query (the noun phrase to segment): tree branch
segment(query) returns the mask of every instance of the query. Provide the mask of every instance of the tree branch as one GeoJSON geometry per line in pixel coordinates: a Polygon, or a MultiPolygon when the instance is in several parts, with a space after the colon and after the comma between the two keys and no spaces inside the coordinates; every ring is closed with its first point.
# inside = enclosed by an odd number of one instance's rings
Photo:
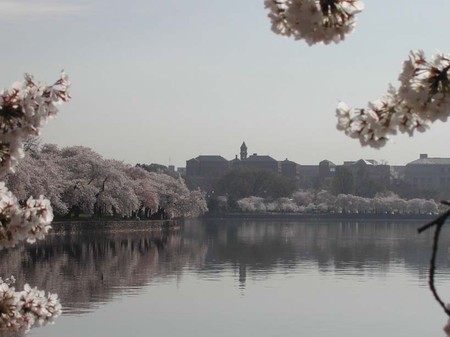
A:
{"type": "MultiPolygon", "coordinates": [[[[436,260],[438,249],[439,238],[441,230],[447,219],[450,215],[450,209],[432,221],[418,229],[419,234],[432,227],[436,225],[433,240],[432,255],[430,261],[429,274],[428,281],[429,287],[435,299],[443,309],[450,318],[450,310],[446,306],[443,300],[442,300],[437,292],[435,285],[436,260]]],[[[443,201],[442,203],[450,207],[450,202],[443,201]]]]}

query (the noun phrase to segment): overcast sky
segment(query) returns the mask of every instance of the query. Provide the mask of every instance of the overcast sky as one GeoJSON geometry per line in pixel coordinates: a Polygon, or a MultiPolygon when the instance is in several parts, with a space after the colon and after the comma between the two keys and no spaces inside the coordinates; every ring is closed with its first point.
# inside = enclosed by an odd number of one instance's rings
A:
{"type": "Polygon", "coordinates": [[[365,1],[366,9],[360,16],[356,31],[338,45],[308,47],[305,43],[273,35],[262,0],[160,0],[0,0],[0,29],[2,37],[1,87],[6,87],[29,71],[39,80],[53,82],[64,68],[72,80],[72,101],[63,108],[57,119],[51,120],[42,133],[44,141],[64,146],[79,145],[90,147],[105,157],[123,160],[129,163],[158,163],[185,166],[185,161],[200,154],[219,154],[230,160],[238,153],[242,141],[246,142],[249,153],[268,154],[278,160],[290,159],[301,164],[316,164],[325,158],[339,164],[345,160],[370,159],[385,160],[392,164],[403,164],[416,159],[421,152],[437,157],[450,157],[450,125],[438,121],[428,132],[412,137],[398,136],[382,150],[362,149],[357,141],[336,130],[335,109],[339,99],[358,107],[383,95],[389,83],[396,85],[401,66],[410,49],[424,49],[428,56],[438,50],[450,53],[448,14],[450,10],[450,1],[398,0],[365,1]]]}

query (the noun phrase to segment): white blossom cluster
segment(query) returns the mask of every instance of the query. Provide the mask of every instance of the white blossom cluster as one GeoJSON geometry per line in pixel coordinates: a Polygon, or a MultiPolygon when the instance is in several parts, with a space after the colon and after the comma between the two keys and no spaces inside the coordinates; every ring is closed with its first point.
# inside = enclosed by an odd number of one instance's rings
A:
{"type": "MultiPolygon", "coordinates": [[[[0,92],[0,176],[8,172],[13,172],[18,160],[24,157],[23,146],[23,140],[28,137],[37,135],[47,119],[57,114],[59,105],[63,102],[67,102],[70,98],[68,90],[70,84],[67,76],[63,71],[59,80],[50,86],[35,81],[32,76],[27,74],[24,81],[13,84],[12,89],[5,89],[0,92]]],[[[61,306],[57,294],[50,294],[46,296],[44,292],[25,284],[24,291],[18,292],[11,286],[14,282],[14,278],[3,281],[0,277],[0,336],[9,336],[20,335],[28,331],[31,327],[40,326],[53,321],[61,312],[61,306]]],[[[37,199],[29,198],[24,205],[20,205],[19,201],[6,187],[4,182],[0,182],[0,249],[14,247],[19,241],[26,240],[31,243],[43,238],[50,228],[50,224],[53,218],[53,212],[49,201],[41,196],[37,199]]]]}
{"type": "Polygon", "coordinates": [[[50,224],[53,218],[53,212],[49,201],[42,196],[38,199],[29,198],[23,207],[19,203],[17,199],[5,186],[4,182],[0,182],[0,249],[9,248],[14,247],[19,241],[26,240],[30,243],[32,243],[39,239],[43,239],[50,228],[50,224]]]}
{"type": "Polygon", "coordinates": [[[14,83],[11,89],[5,89],[0,92],[0,175],[13,170],[19,159],[23,158],[23,145],[22,140],[30,136],[35,136],[39,135],[39,130],[43,126],[47,119],[57,114],[59,105],[64,102],[67,102],[70,98],[68,91],[70,83],[66,74],[62,72],[59,80],[49,87],[43,83],[36,82],[31,75],[26,74],[23,82],[14,83]]]}
{"type": "Polygon", "coordinates": [[[345,36],[353,31],[356,21],[355,15],[363,10],[364,6],[363,2],[359,0],[265,0],[264,3],[269,12],[268,16],[272,23],[272,31],[278,34],[293,38],[296,40],[304,40],[310,45],[318,43],[323,43],[328,44],[332,42],[337,43],[345,39],[345,36]]]}
{"type": "Polygon", "coordinates": [[[272,212],[304,213],[339,214],[427,214],[439,214],[444,208],[432,199],[403,199],[391,192],[376,195],[372,198],[363,197],[349,194],[339,194],[336,196],[327,191],[319,191],[319,192],[299,190],[292,195],[292,198],[280,198],[271,200],[253,196],[237,200],[237,204],[240,210],[244,212],[253,212],[257,213],[272,212]]]}
{"type": "Polygon", "coordinates": [[[361,109],[354,109],[342,102],[337,105],[336,114],[338,119],[337,128],[343,131],[350,137],[359,139],[363,146],[367,145],[377,148],[384,146],[391,135],[395,135],[397,132],[406,133],[412,136],[415,131],[422,132],[429,128],[430,124],[438,120],[446,121],[450,113],[450,81],[448,72],[450,68],[450,57],[439,52],[432,57],[430,61],[426,60],[422,50],[410,51],[409,57],[403,64],[403,70],[399,76],[400,86],[398,90],[391,85],[382,99],[369,102],[367,108],[361,109]]]}
{"type": "MultiPolygon", "coordinates": [[[[63,71],[59,79],[51,86],[35,81],[31,75],[25,74],[25,81],[14,83],[11,89],[5,89],[0,92],[0,175],[13,171],[19,159],[23,157],[23,140],[28,137],[37,135],[47,119],[57,114],[59,105],[63,102],[67,102],[70,98],[68,90],[70,84],[67,76],[63,71]]],[[[49,201],[41,196],[37,199],[29,198],[23,206],[19,205],[17,198],[6,188],[4,183],[0,181],[0,249],[14,247],[21,239],[32,243],[37,239],[42,239],[50,228],[50,224],[53,218],[53,213],[49,201]]]]}
{"type": "Polygon", "coordinates": [[[57,295],[50,293],[46,295],[44,291],[41,291],[36,288],[32,288],[26,283],[23,291],[16,292],[13,286],[15,279],[12,277],[5,280],[0,279],[0,336],[11,336],[22,335],[28,331],[33,327],[42,326],[53,323],[55,318],[61,314],[61,305],[57,295]]]}

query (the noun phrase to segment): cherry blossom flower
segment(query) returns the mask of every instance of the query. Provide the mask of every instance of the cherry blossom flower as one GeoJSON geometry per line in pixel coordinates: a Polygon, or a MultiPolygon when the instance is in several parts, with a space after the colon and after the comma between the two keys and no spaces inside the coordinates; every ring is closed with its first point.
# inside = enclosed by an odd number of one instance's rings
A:
{"type": "Polygon", "coordinates": [[[391,85],[382,99],[368,103],[367,108],[353,109],[343,102],[339,103],[336,110],[337,122],[337,129],[343,131],[350,137],[359,139],[362,145],[367,145],[377,148],[384,146],[389,138],[399,132],[412,136],[415,131],[422,132],[426,131],[432,123],[438,120],[446,121],[450,113],[450,79],[448,73],[450,69],[450,57],[439,52],[432,57],[430,61],[426,60],[423,50],[410,51],[409,57],[403,64],[403,69],[399,77],[400,85],[398,90],[391,85]]]}
{"type": "Polygon", "coordinates": [[[38,200],[30,197],[26,202],[25,206],[21,207],[18,201],[9,190],[5,187],[4,182],[0,182],[0,249],[14,247],[20,240],[26,240],[31,243],[43,238],[50,228],[50,224],[53,218],[53,212],[49,201],[41,196],[38,200]]]}
{"type": "MultiPolygon", "coordinates": [[[[48,118],[55,116],[58,111],[58,106],[70,99],[68,89],[70,84],[67,76],[63,71],[59,79],[51,86],[36,82],[32,76],[27,74],[23,82],[14,83],[10,89],[5,89],[0,92],[0,176],[8,172],[13,172],[19,160],[24,157],[23,140],[30,136],[37,136],[48,118]]],[[[0,277],[0,333],[3,337],[26,333],[31,327],[45,325],[61,314],[61,307],[57,295],[51,293],[46,296],[44,292],[25,284],[24,291],[16,292],[12,284],[16,280],[12,277],[3,281],[0,277]]],[[[42,196],[37,199],[30,197],[22,207],[17,199],[6,187],[4,182],[0,182],[0,249],[14,247],[19,241],[26,240],[31,243],[43,238],[50,228],[50,224],[53,219],[53,212],[49,201],[42,196]]]]}
{"type": "Polygon", "coordinates": [[[26,74],[24,82],[17,82],[9,89],[4,89],[0,93],[0,174],[4,174],[8,171],[13,171],[19,159],[23,158],[23,139],[29,136],[35,136],[39,135],[40,130],[48,119],[56,115],[58,111],[58,106],[70,99],[68,89],[70,85],[67,74],[62,72],[59,79],[53,85],[49,86],[43,83],[36,82],[31,75],[26,74]]]}
{"type": "Polygon", "coordinates": [[[428,62],[426,59],[423,51],[420,50],[416,51],[411,51],[409,55],[409,59],[404,62],[403,66],[403,70],[399,77],[401,84],[399,90],[399,95],[405,102],[409,106],[423,119],[432,122],[439,120],[446,121],[450,112],[450,82],[448,73],[450,68],[450,56],[444,54],[440,52],[436,53],[428,62]]]}
{"type": "Polygon", "coordinates": [[[16,292],[13,286],[15,279],[12,277],[3,281],[0,277],[0,335],[5,336],[11,336],[16,334],[21,335],[29,331],[32,327],[45,325],[49,323],[52,324],[55,318],[61,314],[61,304],[56,294],[46,294],[36,288],[32,288],[26,283],[23,291],[16,292]]]}
{"type": "Polygon", "coordinates": [[[363,10],[364,6],[361,0],[265,0],[264,4],[269,11],[268,16],[272,23],[272,31],[277,34],[293,38],[297,40],[304,40],[310,45],[318,43],[328,44],[332,42],[337,43],[345,39],[345,36],[353,31],[356,20],[355,15],[363,10]]]}

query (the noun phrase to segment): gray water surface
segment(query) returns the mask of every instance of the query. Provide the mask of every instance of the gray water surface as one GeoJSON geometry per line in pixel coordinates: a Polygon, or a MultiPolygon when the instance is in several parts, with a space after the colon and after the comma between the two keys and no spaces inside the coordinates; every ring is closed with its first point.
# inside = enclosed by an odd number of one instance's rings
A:
{"type": "MultiPolygon", "coordinates": [[[[26,245],[2,254],[0,270],[2,276],[16,275],[18,289],[25,282],[60,295],[65,312],[54,325],[33,329],[29,335],[34,337],[147,336],[219,337],[226,336],[385,337],[417,337],[446,336],[441,330],[447,319],[428,290],[427,277],[433,232],[418,235],[416,229],[422,222],[331,221],[193,220],[184,223],[178,230],[167,232],[150,232],[139,229],[115,232],[89,231],[78,233],[50,235],[46,240],[35,245],[26,245]]],[[[445,229],[442,235],[437,284],[442,296],[450,301],[450,231],[445,229]]]]}

